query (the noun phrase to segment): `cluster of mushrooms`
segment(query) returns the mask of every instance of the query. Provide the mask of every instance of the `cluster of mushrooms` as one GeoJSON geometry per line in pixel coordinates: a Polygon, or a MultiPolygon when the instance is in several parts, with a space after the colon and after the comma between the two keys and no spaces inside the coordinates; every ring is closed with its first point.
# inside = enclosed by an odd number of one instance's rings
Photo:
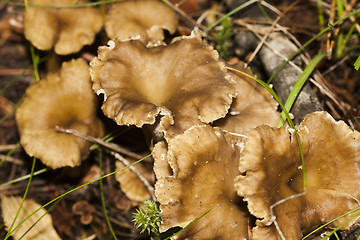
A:
{"type": "MultiPolygon", "coordinates": [[[[88,156],[90,143],[79,137],[57,131],[57,127],[77,130],[83,134],[98,138],[104,137],[104,124],[96,117],[97,95],[103,94],[102,112],[119,125],[134,125],[147,131],[152,137],[153,170],[156,176],[155,195],[160,205],[162,222],[160,230],[164,231],[176,226],[184,227],[206,213],[203,217],[172,238],[177,239],[281,239],[281,235],[288,239],[298,239],[320,226],[331,221],[325,228],[330,229],[340,227],[346,229],[357,220],[353,213],[334,221],[339,216],[360,206],[360,134],[352,130],[342,121],[335,121],[327,112],[317,112],[308,115],[296,130],[300,137],[305,161],[303,165],[294,130],[286,126],[275,128],[278,120],[277,103],[267,91],[251,79],[229,71],[217,52],[202,39],[200,32],[195,30],[188,36],[175,37],[168,45],[164,41],[163,28],[174,34],[178,22],[176,14],[164,3],[155,0],[119,1],[111,6],[104,20],[100,10],[91,7],[71,8],[47,8],[29,7],[25,14],[25,36],[36,47],[42,50],[54,49],[57,54],[68,54],[76,52],[84,45],[91,43],[104,24],[110,40],[107,46],[99,46],[98,55],[89,64],[82,58],[63,63],[60,70],[47,76],[27,89],[25,99],[16,112],[16,118],[23,148],[31,156],[39,158],[45,165],[54,168],[78,166],[88,156]],[[75,11],[87,11],[85,22],[75,11]],[[304,189],[303,174],[304,166],[307,185],[304,189]],[[76,39],[77,44],[67,43],[67,39],[76,39]],[[39,33],[44,32],[50,38],[39,37],[39,33]],[[149,14],[138,14],[143,7],[149,14]],[[69,28],[70,24],[78,26],[69,28]]],[[[127,196],[138,201],[149,199],[151,195],[144,186],[136,186],[120,175],[122,189],[127,189],[127,196]],[[142,188],[142,196],[131,196],[138,188],[142,188]]],[[[71,5],[73,0],[34,0],[29,2],[36,5],[71,5]]],[[[251,74],[240,62],[235,68],[251,74]]]]}

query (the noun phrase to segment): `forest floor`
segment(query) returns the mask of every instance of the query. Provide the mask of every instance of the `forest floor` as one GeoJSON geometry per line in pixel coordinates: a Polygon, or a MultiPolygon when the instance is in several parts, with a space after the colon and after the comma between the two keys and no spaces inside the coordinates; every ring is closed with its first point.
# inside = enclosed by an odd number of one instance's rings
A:
{"type": "MultiPolygon", "coordinates": [[[[21,101],[28,86],[35,81],[32,56],[30,50],[30,44],[23,35],[23,19],[24,7],[3,0],[0,4],[0,160],[0,184],[4,184],[28,175],[31,170],[33,159],[26,154],[19,144],[19,137],[14,112],[21,101]]],[[[360,130],[360,72],[354,68],[354,64],[360,53],[360,38],[359,13],[352,19],[348,18],[314,40],[303,52],[308,54],[310,59],[320,52],[327,52],[327,56],[316,66],[316,72],[336,101],[330,98],[313,85],[311,86],[323,107],[327,111],[337,120],[344,120],[353,130],[360,130]]],[[[99,180],[64,197],[50,212],[55,229],[62,239],[110,239],[111,234],[104,214],[99,180]],[[73,206],[77,204],[83,204],[87,207],[91,206],[91,222],[82,224],[81,216],[74,213],[73,206]]],[[[35,199],[38,203],[43,204],[80,185],[100,177],[99,158],[97,152],[93,152],[87,160],[79,167],[50,170],[38,160],[34,171],[46,171],[34,177],[27,193],[27,198],[35,199]]],[[[253,6],[231,16],[232,25],[230,37],[219,34],[219,27],[210,30],[206,38],[210,44],[216,45],[222,36],[229,48],[225,50],[229,61],[234,62],[243,61],[249,63],[259,79],[266,80],[270,77],[263,68],[263,64],[257,55],[252,56],[259,43],[259,38],[244,49],[236,40],[236,35],[243,31],[251,32],[262,27],[269,29],[278,15],[268,9],[270,20],[264,18],[258,7],[253,6]]],[[[332,23],[337,22],[339,9],[334,0],[321,1],[324,20],[323,27],[319,23],[318,1],[293,1],[269,1],[273,7],[283,14],[276,21],[290,32],[302,45],[332,23]]],[[[125,196],[113,175],[104,179],[102,188],[108,215],[116,236],[120,239],[133,239],[146,238],[145,234],[140,235],[138,230],[133,226],[133,214],[141,203],[130,200],[125,196]]],[[[190,19],[196,21],[207,11],[211,10],[213,14],[207,15],[203,24],[208,26],[210,21],[231,11],[240,1],[221,1],[189,0],[179,14],[180,24],[176,34],[189,34],[194,24],[190,19]]],[[[121,127],[127,131],[114,140],[115,143],[144,156],[149,153],[146,142],[140,130],[134,127],[121,127]]],[[[97,54],[97,47],[106,44],[107,40],[103,29],[92,45],[84,47],[79,53],[66,57],[61,57],[60,62],[75,57],[82,57],[88,60],[97,54]]],[[[28,180],[0,186],[0,194],[22,196],[27,188],[28,180]]],[[[102,175],[114,172],[115,166],[111,156],[105,156],[103,162],[102,175]]],[[[116,129],[117,125],[111,120],[107,119],[99,109],[99,115],[106,124],[107,131],[116,129]]],[[[346,11],[350,13],[360,8],[360,3],[356,1],[349,1],[346,11]]],[[[40,78],[46,75],[48,66],[46,60],[38,65],[40,78]]],[[[47,58],[46,52],[35,50],[40,59],[47,58]]],[[[3,227],[0,231],[0,239],[5,238],[6,232],[3,227]]],[[[258,32],[260,37],[264,37],[263,32],[258,32]]],[[[23,1],[13,1],[18,4],[23,1]]],[[[280,31],[274,26],[275,31],[280,31]]]]}

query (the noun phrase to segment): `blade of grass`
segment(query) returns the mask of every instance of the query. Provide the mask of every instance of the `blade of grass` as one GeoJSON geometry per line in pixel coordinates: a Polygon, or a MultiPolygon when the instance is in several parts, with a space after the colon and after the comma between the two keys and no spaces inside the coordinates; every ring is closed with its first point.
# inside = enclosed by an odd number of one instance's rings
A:
{"type": "Polygon", "coordinates": [[[21,202],[18,210],[8,231],[5,237],[5,239],[9,238],[11,235],[13,231],[12,230],[21,210],[26,197],[31,183],[35,167],[36,162],[36,158],[33,158],[32,169],[31,167],[30,177],[21,202]]]}
{"type": "Polygon", "coordinates": [[[305,167],[304,156],[301,141],[294,124],[288,112],[282,103],[280,99],[271,87],[266,83],[261,80],[257,79],[252,76],[238,70],[230,67],[226,67],[227,69],[246,76],[254,80],[267,89],[274,98],[279,104],[283,110],[287,120],[291,128],[295,129],[294,134],[295,134],[299,149],[300,153],[301,161],[302,165],[303,179],[304,192],[306,192],[306,176],[305,167]]]}
{"type": "Polygon", "coordinates": [[[199,217],[197,218],[193,221],[192,221],[183,228],[177,232],[170,236],[163,240],[168,240],[172,238],[173,237],[186,229],[198,221],[205,216],[211,211],[214,209],[211,209],[207,211],[199,217]]]}
{"type": "Polygon", "coordinates": [[[309,237],[316,232],[320,230],[333,222],[334,222],[338,220],[343,217],[352,213],[360,210],[360,207],[356,208],[347,212],[348,213],[343,214],[336,218],[317,228],[302,238],[302,240],[304,240],[309,237]]]}
{"type": "Polygon", "coordinates": [[[270,84],[274,77],[281,71],[284,66],[288,64],[289,60],[290,61],[296,56],[306,47],[320,36],[330,30],[335,26],[341,23],[345,20],[352,16],[360,13],[360,9],[358,9],[346,15],[344,18],[340,19],[333,24],[322,30],[317,34],[300,47],[295,53],[288,58],[288,60],[283,63],[272,75],[269,79],[268,78],[267,84],[270,84]]]}
{"type": "Polygon", "coordinates": [[[322,240],[326,239],[327,238],[328,238],[334,234],[336,234],[336,231],[340,230],[343,227],[356,218],[358,218],[360,215],[360,213],[358,213],[356,214],[350,218],[345,221],[336,228],[331,231],[328,235],[322,238],[322,240]]]}
{"type": "Polygon", "coordinates": [[[25,95],[23,95],[20,100],[16,103],[12,110],[5,115],[0,119],[0,124],[4,122],[7,119],[14,113],[17,108],[21,103],[23,100],[25,95]]]}
{"type": "Polygon", "coordinates": [[[209,26],[203,31],[203,34],[205,34],[217,25],[221,23],[223,21],[228,18],[232,15],[252,4],[256,2],[258,2],[258,0],[249,0],[232,10],[228,13],[224,15],[224,16],[220,18],[209,26]]]}
{"type": "Polygon", "coordinates": [[[11,156],[13,153],[17,148],[20,144],[20,142],[19,142],[17,143],[16,143],[14,147],[7,153],[3,159],[1,159],[0,164],[1,165],[6,161],[7,157],[11,156]]]}
{"type": "Polygon", "coordinates": [[[354,64],[354,68],[357,70],[359,70],[360,66],[360,54],[354,64]]]}
{"type": "Polygon", "coordinates": [[[322,8],[322,0],[317,0],[318,14],[318,20],[320,27],[321,31],[322,30],[324,29],[324,25],[325,21],[324,14],[322,8]]]}
{"type": "MultiPolygon", "coordinates": [[[[81,185],[68,191],[65,193],[55,198],[43,205],[31,214],[28,217],[28,218],[32,216],[45,207],[54,202],[75,191],[88,185],[105,178],[113,175],[138,163],[144,160],[152,155],[151,153],[143,158],[125,167],[110,173],[91,181],[81,185]]],[[[20,226],[26,221],[26,219],[21,222],[11,231],[9,231],[7,237],[4,238],[4,240],[8,239],[11,234],[20,226]]]]}
{"type": "Polygon", "coordinates": [[[28,229],[24,233],[19,239],[19,240],[23,239],[23,238],[37,223],[47,214],[59,203],[61,199],[60,199],[57,201],[47,210],[46,211],[38,220],[34,222],[32,226],[28,229]]]}
{"type": "Polygon", "coordinates": [[[285,119],[285,114],[284,110],[285,108],[287,112],[289,112],[293,105],[303,86],[315,68],[326,55],[326,52],[322,52],[317,55],[310,61],[308,65],[304,70],[302,74],[299,77],[297,81],[294,85],[286,101],[277,126],[278,128],[282,126],[283,126],[284,123],[286,118],[285,119]]]}
{"type": "MultiPolygon", "coordinates": [[[[18,182],[25,180],[31,177],[31,174],[26,174],[28,175],[25,175],[11,181],[5,182],[7,183],[0,184],[0,188],[1,187],[12,184],[18,182]]],[[[44,169],[39,170],[35,172],[34,172],[32,176],[36,176],[41,174],[49,170],[48,168],[44,168],[44,169]]]]}
{"type": "MultiPolygon", "coordinates": [[[[103,181],[101,178],[99,181],[100,189],[101,199],[104,215],[108,226],[110,231],[113,238],[117,240],[117,238],[114,232],[108,216],[106,208],[105,199],[103,189],[103,181]]],[[[99,164],[100,178],[102,175],[102,151],[100,148],[99,155],[99,164]]]]}

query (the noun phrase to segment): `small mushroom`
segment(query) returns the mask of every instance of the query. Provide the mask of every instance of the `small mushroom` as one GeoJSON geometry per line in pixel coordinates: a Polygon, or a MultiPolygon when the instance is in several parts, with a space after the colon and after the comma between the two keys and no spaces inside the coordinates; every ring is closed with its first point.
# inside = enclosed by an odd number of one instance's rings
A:
{"type": "MultiPolygon", "coordinates": [[[[305,234],[351,210],[360,206],[360,133],[352,130],[342,121],[336,122],[327,112],[317,112],[307,115],[299,127],[298,133],[300,137],[305,160],[306,184],[306,190],[303,186],[303,174],[299,148],[294,132],[285,127],[277,129],[266,126],[261,126],[251,131],[247,136],[239,167],[241,174],[237,177],[235,186],[239,194],[247,201],[250,212],[259,219],[256,223],[257,227],[253,228],[253,239],[281,239],[278,231],[281,231],[286,239],[300,239],[305,234]],[[275,220],[280,229],[275,229],[275,220]]],[[[351,214],[327,225],[326,228],[336,228],[354,215],[351,214]]],[[[341,228],[346,230],[356,218],[341,228]]]]}
{"type": "Polygon", "coordinates": [[[153,152],[155,160],[154,170],[158,179],[155,186],[155,193],[160,204],[162,223],[160,227],[161,232],[176,226],[184,227],[210,210],[205,216],[186,228],[173,239],[247,239],[247,211],[241,198],[237,196],[234,186],[234,179],[239,173],[238,169],[241,147],[241,140],[219,129],[208,126],[196,126],[187,130],[181,135],[176,136],[168,141],[168,150],[166,155],[161,142],[155,145],[153,152]],[[161,167],[164,161],[170,165],[172,172],[169,176],[161,167]]]}
{"type": "Polygon", "coordinates": [[[164,38],[163,30],[167,30],[172,34],[174,33],[178,24],[178,19],[175,12],[163,2],[156,0],[128,0],[116,3],[111,6],[105,21],[105,29],[107,34],[110,39],[120,38],[121,40],[139,37],[146,40],[163,40],[164,38]]]}
{"type": "MultiPolygon", "coordinates": [[[[238,94],[234,100],[226,117],[222,119],[217,120],[214,125],[233,133],[244,134],[249,130],[253,128],[264,124],[275,128],[280,117],[280,115],[277,109],[278,104],[269,92],[265,88],[249,77],[246,77],[238,73],[230,71],[230,74],[236,82],[236,87],[238,94]]],[[[240,62],[232,67],[249,75],[253,76],[253,74],[249,68],[246,68],[244,62],[240,62]]]]}
{"type": "Polygon", "coordinates": [[[85,134],[97,137],[102,137],[104,132],[102,123],[96,116],[96,95],[92,92],[89,72],[87,62],[81,59],[63,63],[62,67],[59,72],[49,74],[43,79],[28,88],[23,102],[16,111],[16,119],[20,136],[21,143],[27,153],[31,156],[37,157],[45,164],[53,168],[68,166],[74,167],[80,164],[82,159],[88,156],[91,143],[69,134],[57,132],[56,127],[68,128],[77,130],[85,134]]]}
{"type": "MultiPolygon", "coordinates": [[[[92,7],[56,8],[49,8],[33,6],[29,6],[24,15],[24,35],[35,47],[41,50],[50,50],[53,46],[56,53],[61,55],[65,55],[78,52],[84,45],[91,44],[94,40],[96,32],[97,33],[101,30],[103,23],[102,17],[100,11],[97,9],[92,7]]],[[[74,1],[72,0],[30,0],[29,3],[35,5],[48,5],[56,7],[57,6],[73,5],[74,1]]],[[[77,1],[77,3],[85,3],[88,1],[82,0],[77,1]]]]}
{"type": "Polygon", "coordinates": [[[81,223],[85,225],[88,225],[92,222],[93,218],[93,212],[95,211],[95,207],[88,202],[84,200],[83,200],[76,202],[72,207],[73,214],[80,215],[80,219],[81,223]]]}
{"type": "MultiPolygon", "coordinates": [[[[154,183],[154,177],[153,172],[148,169],[140,164],[136,164],[129,168],[120,171],[116,173],[115,178],[120,184],[121,189],[127,197],[131,200],[135,201],[142,202],[151,198],[151,194],[148,189],[144,183],[134,171],[136,171],[149,182],[154,183]]],[[[116,163],[116,170],[118,170],[125,167],[124,163],[118,160],[116,163]]],[[[136,161],[130,160],[127,161],[131,164],[136,161]]]]}
{"type": "Polygon", "coordinates": [[[168,45],[145,46],[141,40],[131,40],[123,41],[117,40],[109,42],[109,47],[100,47],[98,55],[90,63],[94,91],[98,94],[103,93],[105,98],[102,108],[103,112],[110,118],[114,119],[118,125],[135,125],[140,128],[145,124],[156,125],[156,133],[165,133],[165,137],[170,137],[181,133],[186,129],[192,126],[210,122],[225,116],[234,96],[236,96],[236,91],[233,80],[227,73],[223,62],[219,60],[218,53],[211,47],[205,44],[201,39],[199,32],[194,31],[191,36],[181,37],[175,39],[168,45]]]}

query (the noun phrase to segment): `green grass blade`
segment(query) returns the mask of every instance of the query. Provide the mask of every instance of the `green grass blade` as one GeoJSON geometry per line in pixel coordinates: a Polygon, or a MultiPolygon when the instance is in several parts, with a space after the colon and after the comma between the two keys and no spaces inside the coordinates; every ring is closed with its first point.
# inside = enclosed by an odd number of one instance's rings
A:
{"type": "MultiPolygon", "coordinates": [[[[40,218],[36,221],[35,221],[33,225],[28,229],[24,233],[19,239],[20,240],[36,225],[45,215],[46,217],[46,213],[47,214],[59,203],[61,199],[60,199],[54,203],[40,218]]],[[[29,218],[28,216],[27,220],[29,218]]]]}
{"type": "Polygon", "coordinates": [[[284,66],[288,64],[289,60],[290,61],[296,56],[306,47],[311,43],[317,39],[317,38],[331,29],[335,26],[341,23],[345,20],[352,16],[360,13],[360,9],[357,9],[357,10],[350,13],[344,17],[345,18],[340,19],[333,24],[322,30],[317,34],[300,47],[295,53],[288,58],[272,75],[269,79],[268,78],[267,84],[270,84],[274,77],[281,71],[284,66]]]}
{"type": "Polygon", "coordinates": [[[321,31],[322,30],[324,29],[324,25],[325,21],[324,14],[322,8],[322,0],[317,0],[318,14],[318,20],[320,27],[321,31]]]}
{"type": "Polygon", "coordinates": [[[12,227],[13,228],[16,221],[21,210],[26,197],[31,183],[35,167],[36,162],[36,158],[33,158],[33,161],[30,176],[27,186],[18,210],[8,231],[6,235],[4,240],[10,237],[13,232],[17,227],[12,231],[12,227]]]}
{"type": "Polygon", "coordinates": [[[303,182],[304,190],[305,192],[306,186],[306,180],[305,163],[303,151],[302,146],[299,135],[291,118],[288,111],[285,108],[280,99],[271,87],[266,83],[261,80],[257,79],[252,76],[233,68],[229,67],[227,67],[227,69],[241,74],[246,76],[254,80],[267,89],[267,90],[274,98],[279,104],[284,111],[284,113],[289,124],[291,128],[295,129],[294,133],[296,137],[300,154],[302,166],[303,178],[303,182]]]}
{"type": "Polygon", "coordinates": [[[249,0],[234,9],[220,18],[209,26],[203,31],[204,35],[206,33],[226,19],[230,17],[232,15],[252,4],[258,1],[259,0],[249,0]]]}
{"type": "MultiPolygon", "coordinates": [[[[2,184],[0,184],[0,188],[1,187],[12,184],[18,182],[25,180],[31,177],[31,174],[27,174],[27,175],[22,176],[18,178],[7,182],[2,184]]],[[[49,170],[48,168],[44,168],[44,169],[39,170],[33,173],[32,176],[36,176],[41,174],[49,170]]]]}
{"type": "Polygon", "coordinates": [[[211,211],[214,209],[211,209],[207,211],[199,217],[192,221],[183,228],[177,232],[170,236],[163,240],[168,240],[170,239],[176,235],[180,233],[195,223],[205,216],[211,211]]]}
{"type": "Polygon", "coordinates": [[[17,143],[16,143],[14,147],[6,154],[4,158],[0,160],[0,165],[1,165],[5,162],[7,158],[13,154],[13,153],[17,148],[20,144],[20,142],[19,142],[17,143]]]}
{"type": "MultiPolygon", "coordinates": [[[[153,154],[150,154],[142,158],[135,162],[125,167],[110,173],[91,181],[81,185],[68,191],[65,193],[55,198],[43,205],[31,214],[28,217],[28,218],[32,216],[42,209],[56,201],[73,192],[88,185],[105,178],[113,175],[138,163],[144,160],[152,155],[153,154]]],[[[4,240],[8,239],[10,235],[20,226],[27,220],[24,220],[18,224],[11,232],[9,230],[8,234],[9,236],[7,236],[4,240]]]]}
{"type": "Polygon", "coordinates": [[[354,68],[357,70],[359,70],[360,66],[360,53],[357,59],[354,64],[354,68]]]}
{"type": "Polygon", "coordinates": [[[337,12],[338,18],[342,18],[341,17],[344,11],[344,7],[343,0],[336,0],[337,12]]]}
{"type": "MultiPolygon", "coordinates": [[[[357,208],[356,208],[347,212],[348,213],[343,214],[340,216],[330,221],[325,224],[324,224],[311,232],[302,238],[302,240],[304,240],[309,237],[316,232],[325,227],[333,222],[337,221],[338,220],[343,217],[352,213],[360,210],[360,207],[359,207],[357,208]]],[[[356,214],[355,216],[357,216],[356,214]]]]}
{"type": "Polygon", "coordinates": [[[326,56],[326,52],[322,52],[315,56],[310,62],[303,72],[299,77],[297,81],[293,87],[287,99],[280,117],[279,121],[277,125],[278,129],[281,125],[282,127],[286,119],[284,110],[285,108],[287,112],[289,112],[293,105],[303,86],[306,82],[310,75],[323,58],[326,56]]]}
{"type": "MultiPolygon", "coordinates": [[[[104,215],[108,226],[110,231],[113,238],[117,240],[117,238],[114,232],[108,216],[106,208],[105,199],[103,189],[103,181],[101,178],[99,181],[100,189],[101,199],[104,215]]],[[[99,153],[99,164],[100,178],[102,175],[102,150],[100,150],[99,153]]]]}

